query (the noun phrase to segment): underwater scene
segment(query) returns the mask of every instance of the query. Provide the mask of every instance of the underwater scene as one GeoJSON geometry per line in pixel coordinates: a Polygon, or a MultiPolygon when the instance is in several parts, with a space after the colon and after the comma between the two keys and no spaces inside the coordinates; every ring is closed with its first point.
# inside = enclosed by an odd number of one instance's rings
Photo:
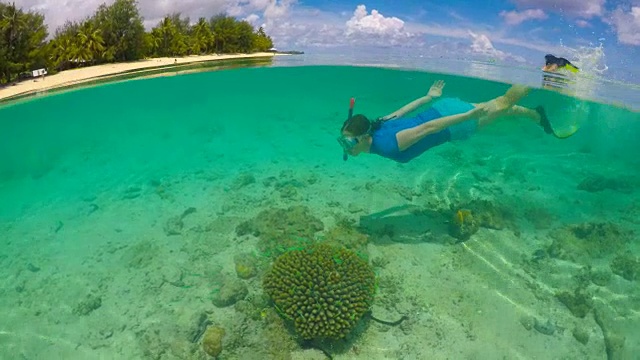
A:
{"type": "Polygon", "coordinates": [[[504,95],[520,78],[504,81],[485,73],[460,74],[406,67],[310,63],[284,56],[269,66],[248,66],[110,82],[23,99],[0,106],[0,359],[556,359],[635,359],[640,351],[640,174],[640,114],[632,107],[534,86],[517,102],[520,112],[496,118],[461,140],[444,141],[405,163],[371,153],[349,155],[338,140],[348,117],[362,114],[374,119],[391,113],[438,85],[444,97],[479,104],[504,95]]]}

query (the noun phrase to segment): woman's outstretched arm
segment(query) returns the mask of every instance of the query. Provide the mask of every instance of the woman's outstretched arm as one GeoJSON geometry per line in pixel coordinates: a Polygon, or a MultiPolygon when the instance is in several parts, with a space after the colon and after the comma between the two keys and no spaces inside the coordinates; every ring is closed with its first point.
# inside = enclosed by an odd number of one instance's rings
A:
{"type": "Polygon", "coordinates": [[[439,80],[435,82],[430,88],[427,95],[414,100],[397,110],[383,117],[382,116],[382,120],[390,120],[399,118],[416,109],[421,106],[430,102],[434,99],[440,97],[442,94],[442,90],[445,85],[444,81],[439,80]]]}

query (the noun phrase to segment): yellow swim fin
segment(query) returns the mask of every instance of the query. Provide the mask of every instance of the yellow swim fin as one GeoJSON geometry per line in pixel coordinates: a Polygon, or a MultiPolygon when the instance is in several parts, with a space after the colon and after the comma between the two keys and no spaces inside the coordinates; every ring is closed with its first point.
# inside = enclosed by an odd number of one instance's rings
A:
{"type": "Polygon", "coordinates": [[[574,73],[580,72],[579,71],[579,69],[573,65],[569,63],[570,64],[567,64],[564,68],[574,73]]]}
{"type": "Polygon", "coordinates": [[[565,129],[559,130],[553,129],[553,134],[556,138],[563,139],[569,138],[579,130],[579,128],[576,124],[572,124],[565,129]]]}
{"type": "Polygon", "coordinates": [[[565,139],[570,137],[578,131],[579,129],[578,125],[574,123],[568,126],[564,129],[560,130],[555,129],[550,122],[543,107],[539,106],[535,109],[540,116],[540,124],[544,130],[546,134],[551,134],[557,138],[561,139],[565,139]]]}

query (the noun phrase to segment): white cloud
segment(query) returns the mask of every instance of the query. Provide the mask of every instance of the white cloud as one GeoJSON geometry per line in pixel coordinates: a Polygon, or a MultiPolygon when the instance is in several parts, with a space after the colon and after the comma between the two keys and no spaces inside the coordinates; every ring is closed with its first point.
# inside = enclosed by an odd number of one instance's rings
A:
{"type": "Polygon", "coordinates": [[[501,44],[508,45],[525,48],[536,51],[542,53],[558,53],[562,52],[563,47],[559,44],[554,44],[537,41],[532,41],[525,39],[520,39],[511,37],[499,36],[494,36],[493,42],[501,44]]]}
{"type": "Polygon", "coordinates": [[[450,16],[455,19],[459,21],[466,21],[467,19],[460,15],[460,14],[453,10],[452,10],[450,11],[449,12],[449,16],[450,16]]]}
{"type": "Polygon", "coordinates": [[[528,9],[520,12],[516,11],[501,11],[500,14],[505,20],[506,24],[511,25],[517,25],[525,21],[534,19],[539,20],[544,20],[548,17],[543,10],[539,9],[528,9]]]}
{"type": "Polygon", "coordinates": [[[407,24],[405,27],[408,32],[415,34],[420,34],[454,38],[462,39],[463,38],[468,38],[468,30],[463,27],[446,26],[435,24],[424,24],[414,23],[412,24],[407,24]]]}
{"type": "Polygon", "coordinates": [[[80,20],[93,14],[102,2],[97,0],[66,0],[62,5],[60,0],[16,0],[14,5],[25,10],[30,10],[37,11],[45,15],[45,22],[48,26],[49,33],[53,34],[56,28],[64,24],[66,20],[80,20]]]}
{"type": "MultiPolygon", "coordinates": [[[[364,5],[358,5],[350,18],[341,24],[339,17],[332,14],[303,8],[298,8],[291,12],[287,20],[270,29],[274,39],[281,48],[283,43],[290,47],[308,47],[312,46],[329,47],[338,47],[346,45],[363,46],[395,46],[402,45],[416,50],[427,49],[429,53],[438,53],[446,55],[486,58],[523,62],[524,58],[496,49],[487,35],[470,31],[461,27],[448,27],[419,24],[408,24],[396,17],[388,17],[373,9],[369,14],[364,5]],[[428,39],[430,35],[450,39],[428,39]],[[456,43],[452,42],[451,38],[461,39],[456,43]]],[[[531,43],[522,42],[523,46],[531,43]]]]}
{"type": "Polygon", "coordinates": [[[260,19],[260,16],[254,13],[252,13],[245,17],[244,20],[251,24],[255,27],[255,26],[259,26],[258,23],[260,19]]]}
{"type": "MultiPolygon", "coordinates": [[[[414,24],[406,24],[405,28],[410,32],[414,34],[419,34],[436,36],[445,38],[462,39],[466,40],[470,39],[469,31],[476,33],[481,33],[485,32],[477,27],[473,29],[459,26],[453,27],[438,25],[414,24]]],[[[559,50],[558,46],[539,41],[535,41],[528,39],[521,39],[508,35],[508,32],[493,31],[491,35],[491,41],[494,43],[521,47],[540,52],[553,52],[559,50]]]]}
{"type": "Polygon", "coordinates": [[[334,47],[346,45],[375,46],[415,45],[421,43],[416,35],[407,30],[404,26],[404,21],[395,17],[387,17],[375,10],[368,13],[364,5],[359,5],[351,15],[326,12],[317,9],[301,6],[297,6],[276,22],[270,23],[265,29],[272,37],[276,46],[281,48],[290,47],[334,47]]]}
{"type": "MultiPolygon", "coordinates": [[[[255,14],[262,17],[266,21],[274,21],[285,16],[297,0],[182,0],[178,1],[166,0],[138,0],[138,5],[146,28],[148,29],[156,25],[167,14],[180,12],[183,16],[187,16],[193,21],[203,16],[207,18],[222,13],[226,13],[231,16],[242,18],[255,14]]],[[[114,0],[15,0],[16,6],[25,9],[36,10],[45,14],[45,20],[51,33],[58,27],[64,24],[66,20],[78,21],[93,15],[99,6],[103,3],[111,4],[114,0]]]]}
{"type": "Polygon", "coordinates": [[[532,9],[530,8],[541,9],[556,12],[573,16],[588,18],[603,15],[605,11],[605,0],[511,0],[516,6],[522,9],[532,9]]]}
{"type": "Polygon", "coordinates": [[[288,48],[295,48],[313,46],[335,46],[344,42],[345,21],[335,14],[301,6],[297,6],[289,11],[276,21],[270,21],[265,26],[265,30],[272,38],[276,47],[281,49],[288,48]]]}
{"type": "Polygon", "coordinates": [[[346,22],[346,36],[357,35],[373,35],[380,36],[403,37],[411,35],[404,30],[404,21],[396,17],[386,17],[374,9],[369,15],[364,5],[358,5],[355,10],[352,17],[346,22]]]}
{"type": "Polygon", "coordinates": [[[496,49],[495,48],[490,40],[487,35],[481,34],[476,34],[469,30],[469,34],[473,40],[473,43],[471,44],[471,48],[474,52],[479,53],[490,55],[502,55],[502,52],[496,49]]]}
{"type": "Polygon", "coordinates": [[[618,40],[620,43],[632,45],[640,45],[640,6],[632,6],[630,10],[626,10],[622,7],[619,7],[614,10],[606,21],[614,28],[617,34],[618,40]]]}
{"type": "Polygon", "coordinates": [[[491,58],[494,58],[502,60],[512,60],[520,62],[525,62],[525,59],[519,56],[515,56],[504,52],[495,48],[493,44],[487,35],[483,34],[477,34],[471,31],[468,32],[472,40],[472,43],[470,47],[472,54],[481,55],[491,58]]]}
{"type": "Polygon", "coordinates": [[[576,22],[576,25],[579,27],[584,28],[589,27],[592,25],[587,21],[582,19],[578,19],[576,22]]]}
{"type": "Polygon", "coordinates": [[[269,21],[274,21],[285,16],[289,11],[292,6],[298,1],[294,0],[279,0],[281,1],[273,0],[252,0],[250,1],[260,5],[256,10],[260,10],[264,9],[264,17],[269,21]]]}

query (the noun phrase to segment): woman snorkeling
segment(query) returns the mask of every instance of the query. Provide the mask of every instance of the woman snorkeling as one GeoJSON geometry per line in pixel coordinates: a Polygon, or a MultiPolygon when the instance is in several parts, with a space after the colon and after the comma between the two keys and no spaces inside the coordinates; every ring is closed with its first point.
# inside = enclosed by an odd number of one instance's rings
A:
{"type": "Polygon", "coordinates": [[[575,83],[575,75],[581,70],[564,57],[557,57],[551,54],[547,54],[545,57],[545,65],[540,69],[543,71],[542,88],[546,89],[555,90],[566,94],[573,95],[571,89],[575,83]]]}
{"type": "Polygon", "coordinates": [[[433,83],[426,95],[413,101],[392,113],[372,121],[362,114],[352,115],[353,103],[352,99],[348,119],[344,122],[338,141],[343,148],[345,161],[349,156],[357,156],[361,153],[376,154],[401,163],[406,163],[432,148],[450,141],[467,139],[480,127],[486,126],[499,117],[526,117],[543,127],[546,133],[553,134],[553,131],[542,107],[531,109],[516,105],[521,98],[527,95],[529,89],[521,85],[514,85],[503,95],[484,103],[471,103],[455,98],[443,98],[434,102],[430,108],[412,117],[406,115],[421,106],[439,98],[445,85],[444,81],[440,80],[433,83]]]}

